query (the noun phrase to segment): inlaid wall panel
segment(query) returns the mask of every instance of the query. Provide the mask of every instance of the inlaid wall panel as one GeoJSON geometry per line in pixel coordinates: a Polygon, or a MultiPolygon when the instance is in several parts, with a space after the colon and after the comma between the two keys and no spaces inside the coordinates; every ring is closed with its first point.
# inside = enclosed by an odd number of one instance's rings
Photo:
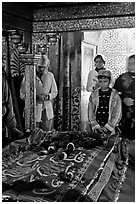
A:
{"type": "Polygon", "coordinates": [[[34,22],[37,21],[45,21],[47,22],[57,20],[55,21],[68,20],[88,19],[90,18],[92,19],[100,17],[114,17],[134,15],[135,13],[135,2],[79,2],[79,5],[78,3],[74,5],[74,4],[64,6],[48,8],[42,8],[35,11],[34,12],[33,17],[34,15],[34,22]]]}

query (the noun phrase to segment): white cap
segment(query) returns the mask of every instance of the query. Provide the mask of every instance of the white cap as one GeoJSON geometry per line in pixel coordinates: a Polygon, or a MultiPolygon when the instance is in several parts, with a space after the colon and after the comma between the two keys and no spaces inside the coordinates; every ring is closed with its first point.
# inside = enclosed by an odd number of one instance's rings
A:
{"type": "Polygon", "coordinates": [[[42,55],[38,62],[38,66],[49,66],[50,64],[50,62],[47,56],[46,55],[42,55]]]}

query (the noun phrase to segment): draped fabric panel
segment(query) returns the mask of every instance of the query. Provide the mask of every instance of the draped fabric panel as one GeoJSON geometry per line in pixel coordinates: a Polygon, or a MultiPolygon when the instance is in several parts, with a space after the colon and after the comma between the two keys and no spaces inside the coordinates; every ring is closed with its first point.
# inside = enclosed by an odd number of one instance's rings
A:
{"type": "Polygon", "coordinates": [[[11,54],[11,73],[12,77],[18,77],[22,79],[22,76],[24,76],[25,70],[25,64],[20,60],[20,56],[19,51],[16,46],[13,50],[13,52],[11,54]]]}
{"type": "Polygon", "coordinates": [[[13,107],[15,114],[17,122],[17,127],[21,130],[25,129],[24,128],[24,121],[22,116],[24,107],[24,103],[20,98],[19,92],[20,90],[20,86],[25,70],[25,64],[20,62],[20,57],[19,52],[17,48],[8,37],[2,39],[2,59],[3,63],[2,65],[7,75],[7,78],[9,86],[11,91],[13,104],[13,107]]]}
{"type": "Polygon", "coordinates": [[[10,65],[11,67],[11,74],[14,86],[14,102],[15,110],[17,118],[17,121],[21,130],[25,131],[25,124],[23,114],[24,109],[25,105],[25,103],[20,97],[20,86],[25,73],[25,63],[24,63],[21,61],[19,52],[17,47],[15,46],[11,53],[10,65]]]}
{"type": "Polygon", "coordinates": [[[13,106],[17,122],[17,127],[22,131],[24,131],[28,129],[32,130],[35,126],[35,98],[34,87],[35,79],[34,81],[35,74],[34,63],[33,54],[25,54],[21,56],[18,50],[17,46],[14,45],[10,40],[10,39],[3,38],[2,47],[3,66],[7,74],[7,77],[11,91],[13,103],[13,106]],[[20,85],[25,74],[26,76],[26,101],[21,100],[20,95],[20,85]],[[27,110],[24,115],[24,108],[27,110]]]}
{"type": "Polygon", "coordinates": [[[114,202],[118,201],[133,202],[135,201],[134,194],[135,184],[134,177],[135,176],[133,171],[134,165],[131,166],[128,151],[129,146],[126,141],[122,141],[119,134],[114,136],[108,142],[107,146],[96,146],[93,139],[89,133],[80,131],[76,132],[71,131],[59,132],[57,131],[45,132],[38,128],[35,128],[27,139],[24,139],[13,142],[4,148],[2,154],[3,163],[2,164],[2,192],[3,200],[7,201],[30,202],[107,202],[114,202]],[[125,157],[122,158],[122,151],[120,150],[123,145],[126,152],[125,157]],[[54,144],[55,150],[51,149],[54,144]],[[69,148],[73,146],[75,148],[69,148]]]}
{"type": "Polygon", "coordinates": [[[35,126],[35,102],[36,104],[35,97],[35,87],[34,89],[35,83],[35,74],[34,59],[34,55],[32,54],[20,54],[17,47],[14,47],[14,48],[11,53],[10,65],[11,69],[11,74],[13,82],[14,88],[13,92],[14,100],[15,111],[17,116],[17,121],[21,128],[18,128],[24,131],[28,129],[32,131],[35,126]],[[24,102],[20,97],[20,87],[22,80],[25,75],[26,79],[26,99],[24,102]]]}

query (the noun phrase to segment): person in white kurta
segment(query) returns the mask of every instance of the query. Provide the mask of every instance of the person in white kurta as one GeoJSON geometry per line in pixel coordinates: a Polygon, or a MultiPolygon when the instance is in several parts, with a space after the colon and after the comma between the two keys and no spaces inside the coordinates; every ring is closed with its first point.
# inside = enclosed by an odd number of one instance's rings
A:
{"type": "MultiPolygon", "coordinates": [[[[49,131],[52,129],[53,123],[54,114],[53,109],[53,99],[57,96],[58,92],[56,82],[53,73],[49,72],[48,70],[50,63],[50,62],[46,55],[42,55],[38,62],[36,70],[36,118],[35,116],[36,123],[36,127],[38,127],[44,130],[45,131],[49,131]]],[[[25,100],[25,78],[24,76],[21,86],[20,91],[20,95],[21,99],[25,100]]]]}
{"type": "Polygon", "coordinates": [[[48,70],[50,63],[50,62],[47,56],[46,55],[42,55],[38,62],[37,67],[37,75],[41,82],[42,82],[43,86],[43,95],[38,95],[43,102],[43,108],[41,121],[40,128],[44,130],[45,131],[49,131],[52,129],[53,123],[54,114],[53,109],[53,99],[57,96],[58,92],[56,83],[55,78],[52,72],[49,72],[48,70]]]}

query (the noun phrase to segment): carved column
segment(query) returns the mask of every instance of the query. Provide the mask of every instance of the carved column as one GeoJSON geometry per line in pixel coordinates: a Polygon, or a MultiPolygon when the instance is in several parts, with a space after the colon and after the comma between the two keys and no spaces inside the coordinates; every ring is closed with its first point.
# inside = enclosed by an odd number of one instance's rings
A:
{"type": "Polygon", "coordinates": [[[21,60],[25,63],[26,66],[25,67],[26,85],[25,90],[26,88],[26,92],[25,109],[25,129],[28,130],[33,130],[36,126],[35,116],[36,104],[36,98],[35,81],[35,64],[34,55],[32,54],[21,54],[20,56],[21,60]]]}
{"type": "Polygon", "coordinates": [[[67,33],[63,33],[63,38],[61,60],[62,61],[61,65],[64,71],[63,92],[63,130],[72,130],[76,131],[80,130],[81,126],[81,120],[80,116],[81,112],[80,113],[81,107],[81,90],[81,44],[82,36],[81,32],[71,32],[67,33]]]}
{"type": "Polygon", "coordinates": [[[70,130],[71,127],[70,126],[71,122],[70,124],[70,99],[71,101],[70,96],[70,88],[71,84],[70,77],[70,51],[69,34],[67,33],[63,35],[63,48],[62,46],[63,52],[63,63],[62,65],[64,70],[64,74],[63,89],[63,119],[62,129],[65,131],[68,130],[66,131],[70,130]]]}

